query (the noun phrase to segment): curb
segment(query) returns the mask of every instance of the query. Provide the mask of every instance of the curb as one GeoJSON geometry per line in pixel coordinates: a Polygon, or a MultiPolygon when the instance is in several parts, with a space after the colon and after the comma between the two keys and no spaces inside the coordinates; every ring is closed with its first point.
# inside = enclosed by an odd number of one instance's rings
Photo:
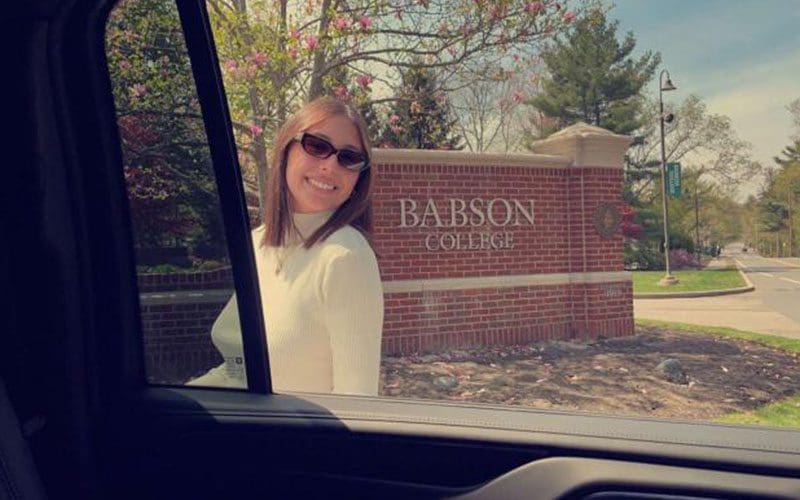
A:
{"type": "Polygon", "coordinates": [[[632,299],[662,299],[685,298],[696,298],[738,294],[750,292],[756,290],[753,284],[739,266],[736,262],[736,268],[746,283],[747,286],[728,289],[700,291],[692,292],[662,293],[650,293],[634,294],[632,299]]]}

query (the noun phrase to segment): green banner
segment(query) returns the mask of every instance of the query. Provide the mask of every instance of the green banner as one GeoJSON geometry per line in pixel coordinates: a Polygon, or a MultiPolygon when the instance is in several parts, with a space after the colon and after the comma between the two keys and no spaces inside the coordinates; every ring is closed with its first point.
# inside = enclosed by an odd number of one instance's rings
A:
{"type": "Polygon", "coordinates": [[[682,194],[681,187],[681,164],[677,162],[670,163],[667,163],[667,190],[670,196],[678,199],[682,194]]]}

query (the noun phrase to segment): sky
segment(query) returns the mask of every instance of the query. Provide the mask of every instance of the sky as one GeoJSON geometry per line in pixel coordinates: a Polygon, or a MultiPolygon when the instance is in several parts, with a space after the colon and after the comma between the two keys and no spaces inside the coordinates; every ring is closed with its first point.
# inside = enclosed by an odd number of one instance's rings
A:
{"type": "MultiPolygon", "coordinates": [[[[681,100],[690,94],[698,94],[706,103],[711,113],[729,115],[739,136],[753,145],[753,157],[765,165],[773,165],[772,158],[790,143],[790,136],[796,133],[786,106],[800,96],[800,0],[614,0],[609,17],[620,21],[618,35],[621,39],[628,30],[633,32],[637,42],[636,54],[648,50],[661,52],[662,67],[667,69],[678,90],[663,94],[666,100],[681,100]]],[[[740,197],[757,191],[758,181],[740,187],[740,197]]],[[[657,92],[658,83],[654,81],[652,91],[657,92]]]]}

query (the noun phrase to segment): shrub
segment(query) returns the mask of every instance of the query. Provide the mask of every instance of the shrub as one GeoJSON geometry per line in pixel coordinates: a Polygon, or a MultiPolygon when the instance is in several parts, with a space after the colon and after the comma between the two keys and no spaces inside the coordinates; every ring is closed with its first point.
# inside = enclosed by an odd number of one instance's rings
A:
{"type": "Polygon", "coordinates": [[[637,243],[626,243],[624,251],[624,268],[628,270],[661,270],[665,269],[665,264],[663,254],[649,245],[637,243]]]}
{"type": "Polygon", "coordinates": [[[696,268],[700,268],[700,263],[695,255],[684,249],[670,250],[670,267],[673,269],[683,269],[692,267],[696,268]]]}

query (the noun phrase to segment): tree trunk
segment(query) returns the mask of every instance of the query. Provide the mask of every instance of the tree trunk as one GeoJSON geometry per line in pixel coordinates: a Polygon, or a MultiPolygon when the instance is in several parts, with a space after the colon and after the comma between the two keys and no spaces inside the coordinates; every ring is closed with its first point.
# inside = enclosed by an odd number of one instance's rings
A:
{"type": "MultiPolygon", "coordinates": [[[[263,135],[258,135],[253,134],[252,138],[253,142],[253,155],[256,165],[256,170],[258,189],[258,210],[259,218],[262,223],[265,219],[265,204],[264,195],[266,187],[266,177],[268,166],[267,155],[263,135]]],[[[248,98],[250,106],[251,122],[264,131],[265,123],[261,116],[263,105],[257,89],[254,85],[250,85],[248,89],[248,98]]],[[[246,0],[236,0],[234,4],[236,11],[246,19],[247,7],[246,0]]],[[[242,34],[244,40],[248,47],[252,47],[254,43],[246,20],[245,19],[244,29],[242,34]]]]}
{"type": "Polygon", "coordinates": [[[330,13],[331,0],[323,0],[320,12],[321,12],[320,23],[318,34],[318,38],[322,47],[316,50],[314,56],[314,60],[311,79],[308,94],[308,100],[310,101],[323,95],[323,72],[326,61],[324,44],[322,42],[327,35],[330,22],[329,12],[330,13]]]}
{"type": "MultiPolygon", "coordinates": [[[[280,35],[278,39],[278,43],[279,53],[284,53],[286,50],[285,37],[288,33],[287,20],[287,8],[288,0],[280,0],[280,35]]],[[[281,85],[276,85],[277,92],[276,97],[276,115],[277,121],[281,126],[286,121],[287,115],[285,93],[282,85],[286,83],[280,81],[281,85]]]]}

